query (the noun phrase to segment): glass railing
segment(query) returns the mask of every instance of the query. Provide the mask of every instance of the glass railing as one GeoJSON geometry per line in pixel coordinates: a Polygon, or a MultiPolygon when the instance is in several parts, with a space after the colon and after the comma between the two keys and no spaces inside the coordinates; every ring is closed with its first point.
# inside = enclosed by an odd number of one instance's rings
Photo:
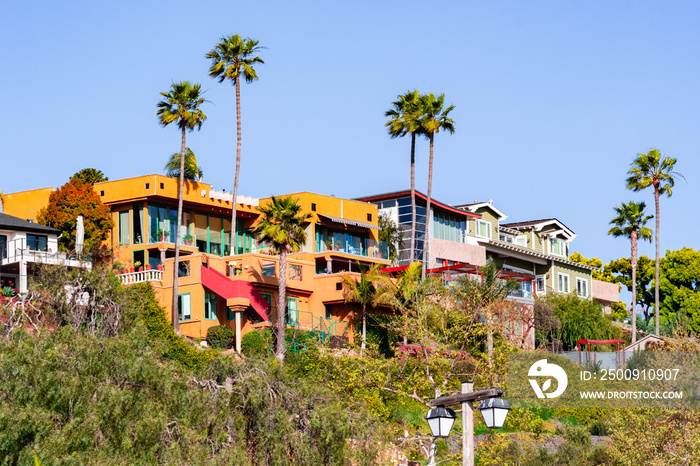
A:
{"type": "Polygon", "coordinates": [[[320,241],[316,241],[317,252],[323,252],[332,251],[349,254],[380,259],[389,259],[387,242],[381,241],[367,240],[365,241],[344,241],[340,242],[320,241]]]}

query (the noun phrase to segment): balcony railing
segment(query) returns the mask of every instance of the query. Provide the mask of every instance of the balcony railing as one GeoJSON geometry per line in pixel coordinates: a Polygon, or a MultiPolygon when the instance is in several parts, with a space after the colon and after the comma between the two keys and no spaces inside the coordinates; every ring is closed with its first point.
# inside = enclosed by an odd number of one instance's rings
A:
{"type": "Polygon", "coordinates": [[[146,270],[144,271],[133,272],[120,274],[118,276],[121,281],[123,285],[128,285],[156,281],[162,281],[163,270],[146,270]]]}
{"type": "Polygon", "coordinates": [[[389,258],[387,242],[370,240],[362,241],[329,241],[317,241],[317,252],[322,252],[333,251],[366,257],[385,259],[389,258]]]}
{"type": "MultiPolygon", "coordinates": [[[[50,250],[45,251],[32,249],[27,244],[26,239],[22,238],[10,241],[0,246],[0,265],[3,265],[23,261],[39,263],[56,264],[67,264],[73,266],[77,266],[80,262],[80,258],[74,253],[54,252],[50,250]]],[[[89,261],[90,257],[85,257],[82,261],[89,261]]],[[[90,264],[86,262],[86,266],[90,268],[90,264]]]]}

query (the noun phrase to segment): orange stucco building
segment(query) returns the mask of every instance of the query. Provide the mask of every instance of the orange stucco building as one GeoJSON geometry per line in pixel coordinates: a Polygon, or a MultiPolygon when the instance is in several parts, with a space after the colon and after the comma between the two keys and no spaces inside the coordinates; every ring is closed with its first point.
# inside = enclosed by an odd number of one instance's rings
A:
{"type": "MultiPolygon", "coordinates": [[[[232,194],[212,190],[208,183],[186,181],[183,195],[183,216],[179,240],[181,253],[178,269],[178,289],[181,333],[192,338],[205,338],[209,327],[221,324],[238,330],[237,339],[254,328],[277,320],[279,257],[269,254],[268,246],[259,242],[250,232],[259,215],[257,208],[271,200],[238,196],[234,250],[230,251],[232,194]]],[[[352,340],[352,321],[358,308],[355,304],[345,304],[342,274],[357,274],[361,268],[374,264],[389,265],[387,245],[378,240],[378,208],[373,204],[311,193],[302,192],[291,194],[311,217],[305,228],[307,239],[300,252],[288,256],[286,288],[288,326],[317,331],[326,336],[352,340]]],[[[114,261],[131,270],[121,276],[124,283],[151,282],[167,315],[171,318],[178,180],[160,175],[147,175],[133,178],[97,183],[93,186],[105,205],[110,207],[115,226],[106,241],[114,252],[114,261]]],[[[43,189],[6,194],[2,198],[4,212],[24,218],[35,218],[38,210],[47,204],[49,195],[55,188],[43,189]]]]}

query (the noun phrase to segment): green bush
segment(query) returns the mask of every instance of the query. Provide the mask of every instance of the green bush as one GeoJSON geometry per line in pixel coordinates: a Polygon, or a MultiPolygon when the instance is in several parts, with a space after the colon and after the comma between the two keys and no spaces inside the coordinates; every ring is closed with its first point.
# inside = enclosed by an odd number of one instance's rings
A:
{"type": "Polygon", "coordinates": [[[241,345],[243,354],[249,357],[263,357],[270,354],[270,332],[267,330],[257,330],[246,333],[242,338],[241,345]]]}
{"type": "Polygon", "coordinates": [[[207,334],[207,342],[212,348],[221,349],[227,349],[232,347],[235,334],[233,330],[226,326],[222,325],[217,325],[208,329],[207,334]]]}

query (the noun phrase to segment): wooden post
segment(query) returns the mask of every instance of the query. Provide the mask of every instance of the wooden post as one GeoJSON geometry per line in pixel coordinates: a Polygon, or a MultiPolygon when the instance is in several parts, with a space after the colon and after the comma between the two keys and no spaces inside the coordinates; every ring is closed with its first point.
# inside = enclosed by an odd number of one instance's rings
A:
{"type": "MultiPolygon", "coordinates": [[[[474,432],[473,409],[473,401],[465,401],[462,403],[463,455],[463,466],[474,466],[474,432]]],[[[473,382],[462,383],[462,394],[472,393],[473,389],[473,382]]]]}

